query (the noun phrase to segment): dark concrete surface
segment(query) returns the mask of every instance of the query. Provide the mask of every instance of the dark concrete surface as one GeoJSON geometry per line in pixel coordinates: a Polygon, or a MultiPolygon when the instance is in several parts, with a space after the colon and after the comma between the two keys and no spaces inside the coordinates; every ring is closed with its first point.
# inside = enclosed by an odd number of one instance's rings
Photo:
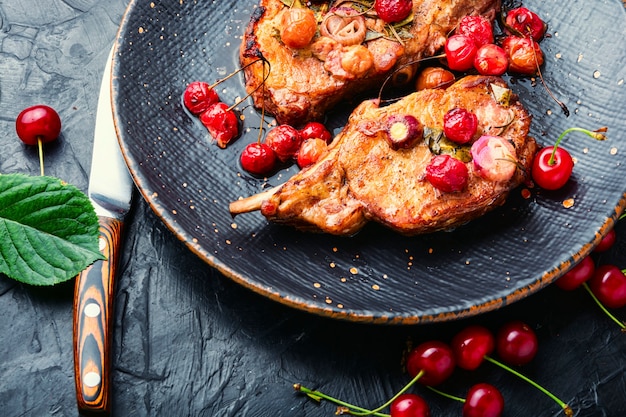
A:
{"type": "MultiPolygon", "coordinates": [[[[566,293],[553,286],[502,310],[459,322],[409,327],[385,327],[332,321],[287,308],[236,285],[199,260],[164,227],[143,201],[138,200],[129,221],[116,296],[112,381],[113,416],[332,416],[335,408],[328,403],[318,404],[293,391],[292,385],[298,382],[365,407],[376,407],[409,381],[401,363],[406,347],[430,339],[449,340],[455,331],[473,322],[495,329],[508,320],[523,319],[537,331],[540,347],[536,360],[520,369],[572,405],[576,416],[626,416],[626,336],[615,323],[608,320],[583,290],[566,293]]],[[[23,146],[14,132],[15,117],[23,108],[40,102],[58,109],[64,125],[60,139],[45,148],[46,174],[64,179],[86,191],[98,88],[108,50],[128,2],[124,0],[28,0],[0,2],[0,172],[39,174],[36,149],[23,146]]],[[[72,341],[72,311],[73,281],[51,288],[29,287],[0,275],[0,415],[6,417],[29,416],[78,416],[74,395],[72,341]]],[[[485,380],[500,388],[506,400],[505,417],[535,417],[564,415],[552,401],[523,382],[487,363],[475,372],[457,371],[441,388],[462,397],[471,384],[485,380]]],[[[461,405],[418,386],[414,389],[429,401],[433,416],[461,416],[461,405]]],[[[626,225],[617,223],[618,242],[611,251],[596,260],[626,268],[626,225]]],[[[614,312],[626,320],[626,308],[614,312]]]]}

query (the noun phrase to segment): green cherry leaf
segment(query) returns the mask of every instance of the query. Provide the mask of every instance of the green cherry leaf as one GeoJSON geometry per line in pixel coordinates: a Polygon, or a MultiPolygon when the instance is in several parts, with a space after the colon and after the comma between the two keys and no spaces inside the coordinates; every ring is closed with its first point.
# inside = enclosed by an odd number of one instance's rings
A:
{"type": "Polygon", "coordinates": [[[58,179],[46,176],[30,176],[19,174],[0,175],[0,272],[18,281],[32,285],[51,285],[70,280],[95,261],[104,258],[98,248],[99,227],[98,220],[93,207],[87,196],[77,188],[58,179]]]}

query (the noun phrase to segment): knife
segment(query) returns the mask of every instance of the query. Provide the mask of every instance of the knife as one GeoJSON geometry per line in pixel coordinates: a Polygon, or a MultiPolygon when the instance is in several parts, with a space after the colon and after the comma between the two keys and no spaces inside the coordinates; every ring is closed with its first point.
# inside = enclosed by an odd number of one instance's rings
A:
{"type": "Polygon", "coordinates": [[[120,150],[114,123],[111,102],[111,65],[114,49],[112,48],[108,58],[101,84],[96,118],[92,162],[88,190],[88,194],[99,220],[99,247],[106,260],[95,262],[77,276],[75,286],[73,322],[74,368],[77,404],[80,414],[105,416],[110,414],[110,350],[112,337],[114,286],[122,239],[123,221],[131,206],[133,190],[133,183],[120,150]]]}

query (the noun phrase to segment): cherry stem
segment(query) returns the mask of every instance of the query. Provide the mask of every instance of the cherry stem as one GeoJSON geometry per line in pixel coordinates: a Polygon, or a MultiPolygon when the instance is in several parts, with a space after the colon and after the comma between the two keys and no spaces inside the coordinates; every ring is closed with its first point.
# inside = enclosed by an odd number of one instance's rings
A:
{"type": "Polygon", "coordinates": [[[606,315],[612,320],[621,328],[623,332],[626,332],[626,325],[621,321],[614,316],[603,304],[595,295],[590,288],[586,282],[582,284],[585,289],[590,295],[595,302],[606,315]]]}
{"type": "Polygon", "coordinates": [[[601,141],[606,139],[606,136],[603,134],[607,129],[603,127],[594,131],[591,131],[587,129],[576,127],[571,127],[562,132],[555,143],[549,161],[548,159],[548,164],[552,167],[555,163],[555,156],[558,146],[564,137],[568,134],[572,132],[580,132],[585,134],[589,136],[594,139],[601,141]]]}
{"type": "Polygon", "coordinates": [[[44,176],[44,169],[43,150],[43,141],[41,137],[37,137],[38,150],[40,166],[40,172],[41,176],[44,176]]]}
{"type": "Polygon", "coordinates": [[[555,401],[564,411],[567,417],[572,417],[573,413],[572,409],[568,405],[553,394],[545,388],[529,378],[519,372],[499,361],[485,354],[484,359],[504,369],[525,381],[536,388],[543,393],[555,401]]]}
{"type": "Polygon", "coordinates": [[[382,98],[382,94],[386,85],[393,77],[396,73],[403,69],[412,65],[418,64],[429,60],[445,58],[445,54],[442,54],[434,56],[428,57],[408,62],[397,68],[390,74],[386,77],[384,81],[379,90],[378,99],[377,97],[379,103],[382,98]]]}
{"type": "Polygon", "coordinates": [[[364,412],[374,416],[383,417],[389,417],[391,415],[377,412],[360,407],[354,405],[341,400],[335,398],[316,390],[312,390],[299,384],[294,384],[294,389],[305,394],[309,397],[317,401],[324,399],[342,407],[346,407],[346,409],[340,408],[336,414],[341,414],[348,413],[352,414],[354,412],[352,410],[364,412]]]}
{"type": "Polygon", "coordinates": [[[420,369],[420,372],[400,390],[386,402],[380,406],[372,410],[367,409],[350,404],[327,395],[318,391],[313,391],[298,384],[294,384],[294,389],[304,393],[314,399],[322,398],[341,406],[348,408],[346,409],[341,409],[339,414],[347,413],[356,416],[388,416],[388,414],[379,413],[384,409],[392,404],[398,397],[406,392],[410,388],[424,375],[424,371],[420,369]]]}
{"type": "Polygon", "coordinates": [[[463,403],[467,402],[466,401],[466,399],[459,397],[453,395],[439,390],[431,386],[427,386],[427,388],[436,393],[442,396],[463,403]]]}

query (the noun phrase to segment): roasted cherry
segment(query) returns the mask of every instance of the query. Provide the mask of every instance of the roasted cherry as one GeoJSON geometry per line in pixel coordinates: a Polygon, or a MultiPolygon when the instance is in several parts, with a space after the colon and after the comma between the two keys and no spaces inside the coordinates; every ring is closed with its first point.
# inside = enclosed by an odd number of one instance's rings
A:
{"type": "Polygon", "coordinates": [[[393,23],[401,21],[408,17],[412,11],[413,4],[413,0],[375,0],[374,7],[377,14],[381,19],[388,23],[393,23]]]}
{"type": "Polygon", "coordinates": [[[187,86],[183,95],[183,101],[186,108],[194,115],[198,115],[205,111],[213,104],[219,101],[219,97],[216,91],[208,83],[200,81],[196,81],[191,83],[187,86]]]}
{"type": "Polygon", "coordinates": [[[239,135],[239,121],[234,111],[226,104],[222,102],[218,102],[209,106],[207,110],[200,115],[200,119],[202,123],[208,130],[212,137],[216,140],[217,144],[220,148],[225,148],[234,139],[239,135]]]}
{"type": "Polygon", "coordinates": [[[533,40],[538,41],[544,36],[547,26],[543,20],[535,13],[524,7],[521,7],[510,10],[506,15],[505,22],[507,29],[511,29],[518,33],[513,33],[524,37],[530,36],[533,40]]]}
{"type": "Polygon", "coordinates": [[[537,75],[538,69],[544,62],[543,54],[541,48],[537,42],[530,38],[526,38],[514,36],[508,36],[503,40],[502,45],[507,54],[509,63],[509,71],[515,73],[526,75],[537,75]]]}
{"type": "Polygon", "coordinates": [[[445,54],[449,68],[455,71],[467,71],[473,68],[474,60],[478,47],[476,45],[473,39],[465,35],[457,34],[449,37],[445,44],[445,54]]]}
{"type": "Polygon", "coordinates": [[[267,144],[255,142],[250,144],[245,147],[240,156],[240,161],[243,168],[246,171],[256,175],[266,175],[271,173],[275,168],[277,159],[275,153],[267,144]]]}
{"type": "Polygon", "coordinates": [[[300,147],[302,140],[298,131],[290,125],[278,125],[269,131],[265,137],[265,141],[270,148],[273,149],[276,155],[281,162],[285,162],[295,157],[300,147]]]}
{"type": "Polygon", "coordinates": [[[330,143],[332,139],[332,135],[325,125],[319,122],[311,121],[313,122],[308,122],[305,126],[300,129],[299,132],[301,139],[304,140],[311,138],[318,138],[323,139],[326,143],[330,143]]]}
{"type": "Polygon", "coordinates": [[[463,190],[468,183],[469,173],[467,166],[459,160],[447,154],[434,156],[426,168],[426,179],[437,189],[444,192],[455,192],[463,190]]]}
{"type": "Polygon", "coordinates": [[[477,47],[479,47],[488,44],[494,43],[493,28],[490,20],[481,15],[469,15],[462,17],[455,33],[467,36],[475,42],[477,47]]]}
{"type": "Polygon", "coordinates": [[[469,142],[477,132],[478,126],[478,120],[475,114],[463,108],[455,108],[450,110],[444,115],[443,124],[445,136],[452,141],[459,144],[464,144],[469,142]]]}
{"type": "Polygon", "coordinates": [[[328,145],[323,139],[319,138],[308,138],[303,141],[297,153],[296,161],[298,166],[301,168],[304,168],[317,162],[321,157],[325,155],[328,149],[328,145]]]}

